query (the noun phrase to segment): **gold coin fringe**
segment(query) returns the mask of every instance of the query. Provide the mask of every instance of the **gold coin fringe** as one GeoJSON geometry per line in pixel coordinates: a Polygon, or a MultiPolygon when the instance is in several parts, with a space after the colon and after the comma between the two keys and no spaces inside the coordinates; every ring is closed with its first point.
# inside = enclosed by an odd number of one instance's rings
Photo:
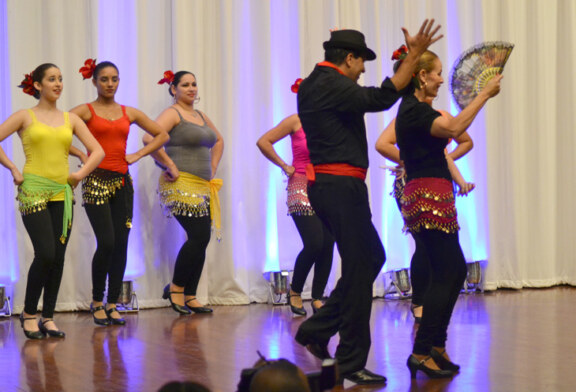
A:
{"type": "Polygon", "coordinates": [[[162,205],[167,216],[174,216],[176,215],[192,217],[198,217],[209,216],[210,210],[210,199],[209,194],[202,194],[181,189],[172,189],[161,186],[158,191],[161,205],[162,205]]]}
{"type": "MultiPolygon", "coordinates": [[[[126,186],[132,186],[132,179],[129,173],[124,174],[103,169],[97,168],[82,181],[82,191],[83,205],[87,204],[100,205],[109,202],[111,198],[115,195],[116,191],[126,186]]],[[[132,228],[132,200],[129,200],[129,215],[126,220],[126,228],[132,228]]]]}
{"type": "Polygon", "coordinates": [[[50,198],[54,197],[53,192],[45,191],[36,191],[32,192],[20,189],[19,190],[16,199],[19,203],[19,210],[22,215],[26,215],[48,209],[47,208],[47,203],[49,202],[50,198]]]}
{"type": "Polygon", "coordinates": [[[287,197],[288,215],[307,216],[315,215],[315,213],[308,198],[307,189],[307,180],[306,176],[295,174],[288,180],[287,193],[287,197]]]}
{"type": "Polygon", "coordinates": [[[404,231],[419,232],[424,229],[429,230],[439,230],[448,233],[456,233],[460,228],[457,221],[457,214],[455,206],[454,195],[452,191],[438,191],[432,190],[428,187],[420,186],[416,188],[411,188],[407,193],[406,188],[401,199],[402,209],[402,214],[405,222],[404,231]]]}

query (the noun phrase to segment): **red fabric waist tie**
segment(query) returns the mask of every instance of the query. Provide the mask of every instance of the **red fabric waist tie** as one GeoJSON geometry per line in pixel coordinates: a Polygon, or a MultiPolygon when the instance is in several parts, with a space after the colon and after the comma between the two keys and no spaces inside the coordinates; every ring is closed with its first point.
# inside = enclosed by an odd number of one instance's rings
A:
{"type": "Polygon", "coordinates": [[[335,175],[348,176],[358,178],[364,181],[367,173],[367,169],[353,166],[349,164],[343,163],[331,163],[327,164],[322,164],[316,165],[308,164],[306,167],[306,175],[309,182],[314,183],[316,178],[314,174],[318,173],[335,175]]]}

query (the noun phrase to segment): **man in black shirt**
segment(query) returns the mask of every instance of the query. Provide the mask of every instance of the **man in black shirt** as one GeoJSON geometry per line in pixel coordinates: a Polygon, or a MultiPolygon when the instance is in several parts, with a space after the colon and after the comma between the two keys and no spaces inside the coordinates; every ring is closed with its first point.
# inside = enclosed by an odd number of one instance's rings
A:
{"type": "Polygon", "coordinates": [[[385,252],[377,232],[372,223],[367,189],[364,181],[368,164],[368,152],[364,116],[366,112],[378,112],[390,108],[400,96],[398,92],[408,85],[421,54],[434,42],[443,36],[435,37],[440,26],[433,28],[434,20],[425,20],[417,35],[411,36],[403,29],[409,53],[394,76],[385,80],[380,87],[361,87],[356,82],[364,70],[364,62],[376,59],[375,53],[367,47],[363,33],[353,30],[337,30],[332,32],[329,41],[324,42],[325,58],[301,84],[298,94],[298,114],[305,132],[312,166],[307,169],[309,181],[309,199],[316,213],[335,237],[342,260],[342,275],[326,303],[316,314],[302,323],[295,337],[297,342],[307,347],[312,354],[322,359],[329,357],[327,346],[332,336],[339,332],[340,342],[335,353],[342,377],[359,384],[383,384],[387,379],[365,369],[370,346],[370,319],[373,282],[378,275],[385,261],[385,252]]]}

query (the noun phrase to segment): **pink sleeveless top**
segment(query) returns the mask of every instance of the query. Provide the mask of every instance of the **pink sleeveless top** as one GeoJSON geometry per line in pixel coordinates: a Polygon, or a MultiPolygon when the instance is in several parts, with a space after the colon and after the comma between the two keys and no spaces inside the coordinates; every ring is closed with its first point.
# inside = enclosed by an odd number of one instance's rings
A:
{"type": "Polygon", "coordinates": [[[309,152],[307,146],[306,137],[302,127],[298,131],[291,133],[290,138],[291,136],[292,150],[293,160],[292,165],[295,169],[295,173],[305,175],[306,173],[305,167],[310,163],[309,152]]]}

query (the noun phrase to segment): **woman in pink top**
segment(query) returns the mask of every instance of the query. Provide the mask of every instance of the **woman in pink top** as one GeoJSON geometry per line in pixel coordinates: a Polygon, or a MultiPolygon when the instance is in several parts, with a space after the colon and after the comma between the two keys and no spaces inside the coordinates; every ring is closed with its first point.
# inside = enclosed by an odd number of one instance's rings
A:
{"type": "Polygon", "coordinates": [[[312,286],[312,309],[314,313],[323,305],[321,300],[324,295],[324,290],[328,280],[332,264],[334,244],[334,239],[313,210],[308,199],[307,188],[307,179],[305,173],[306,165],[310,163],[305,134],[297,114],[293,114],[282,121],[258,140],[257,145],[266,158],[283,170],[288,177],[287,197],[288,213],[294,221],[303,243],[303,248],[296,259],[290,293],[290,305],[292,312],[297,315],[306,316],[306,311],[303,306],[301,295],[305,281],[314,264],[314,276],[312,286]],[[289,135],[291,136],[293,161],[291,165],[287,164],[274,150],[273,144],[289,135]]]}

